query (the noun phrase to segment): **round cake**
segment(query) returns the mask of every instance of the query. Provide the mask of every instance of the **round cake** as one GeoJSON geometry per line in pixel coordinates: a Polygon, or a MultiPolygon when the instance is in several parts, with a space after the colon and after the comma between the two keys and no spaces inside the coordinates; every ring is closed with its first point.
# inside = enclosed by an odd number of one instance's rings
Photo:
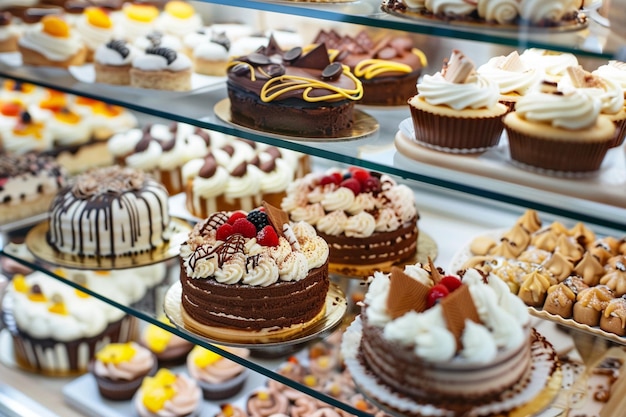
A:
{"type": "Polygon", "coordinates": [[[256,129],[274,132],[316,137],[336,137],[354,124],[354,102],[361,99],[363,93],[362,84],[350,71],[348,67],[338,63],[331,63],[326,48],[323,44],[304,54],[300,46],[284,52],[278,45],[272,37],[269,43],[251,54],[234,58],[231,62],[227,72],[227,85],[232,122],[256,129]]]}
{"type": "Polygon", "coordinates": [[[330,250],[329,262],[332,270],[350,273],[365,266],[369,269],[382,269],[389,271],[391,264],[415,257],[418,234],[417,221],[419,217],[414,200],[414,194],[407,186],[398,184],[389,176],[354,167],[347,170],[331,169],[323,173],[312,173],[292,183],[287,191],[287,196],[282,202],[281,207],[289,214],[291,221],[304,221],[314,226],[321,237],[328,243],[330,250]]]}
{"type": "Polygon", "coordinates": [[[286,213],[266,203],[263,207],[247,213],[239,211],[231,213],[217,212],[195,226],[188,239],[181,247],[181,268],[180,279],[182,287],[182,317],[187,328],[206,336],[249,341],[252,336],[288,336],[301,331],[317,321],[324,314],[326,298],[329,286],[328,269],[328,245],[315,232],[312,226],[302,222],[291,225],[286,213]]]}
{"type": "MultiPolygon", "coordinates": [[[[448,414],[431,414],[436,415],[463,415],[474,407],[507,398],[502,394],[516,386],[527,387],[531,370],[531,341],[528,312],[524,305],[499,278],[489,275],[485,276],[473,269],[465,270],[462,278],[450,275],[444,276],[431,262],[430,267],[418,264],[405,267],[404,271],[395,267],[390,274],[376,273],[370,283],[359,320],[362,327],[356,354],[349,352],[355,340],[349,330],[344,336],[342,351],[349,360],[355,359],[366,372],[389,391],[418,404],[426,404],[446,410],[448,414]]],[[[368,391],[375,396],[382,395],[372,384],[368,391]]],[[[351,372],[356,370],[349,365],[351,372]]]]}
{"type": "Polygon", "coordinates": [[[141,172],[133,169],[114,166],[90,171],[75,178],[72,184],[62,189],[52,202],[50,210],[49,228],[47,238],[50,245],[61,253],[83,256],[118,256],[134,254],[151,250],[164,244],[168,239],[170,218],[168,211],[168,194],[163,186],[141,172]]]}

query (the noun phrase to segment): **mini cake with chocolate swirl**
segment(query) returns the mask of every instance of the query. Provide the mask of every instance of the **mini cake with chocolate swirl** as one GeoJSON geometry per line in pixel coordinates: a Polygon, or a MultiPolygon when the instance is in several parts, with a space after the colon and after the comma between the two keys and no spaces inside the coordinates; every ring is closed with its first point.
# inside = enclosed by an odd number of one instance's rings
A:
{"type": "Polygon", "coordinates": [[[113,39],[95,48],[94,57],[95,82],[117,85],[130,85],[130,70],[132,66],[132,61],[138,52],[133,46],[124,40],[120,39],[113,39]]]}
{"type": "Polygon", "coordinates": [[[92,170],[79,176],[72,183],[61,190],[52,202],[50,209],[49,229],[47,233],[47,238],[50,245],[61,253],[83,256],[122,256],[148,251],[165,244],[169,237],[168,193],[163,186],[140,171],[115,166],[92,170]]]}
{"type": "Polygon", "coordinates": [[[331,64],[326,47],[322,44],[306,53],[299,46],[284,52],[272,37],[267,45],[248,55],[237,57],[230,62],[227,74],[227,85],[232,122],[256,129],[274,132],[315,137],[335,137],[354,124],[353,110],[355,102],[361,99],[363,94],[362,84],[351,72],[348,67],[336,62],[331,64]]]}
{"type": "Polygon", "coordinates": [[[130,85],[133,87],[175,91],[189,91],[191,88],[191,81],[192,65],[191,61],[187,56],[172,49],[164,47],[157,46],[146,49],[144,54],[139,54],[132,62],[132,67],[130,70],[130,85]]]}
{"type": "Polygon", "coordinates": [[[366,268],[365,277],[377,270],[389,271],[394,263],[409,259],[415,256],[419,232],[417,222],[419,215],[416,207],[413,193],[407,186],[398,184],[392,177],[352,166],[349,170],[330,169],[321,174],[313,173],[291,183],[280,207],[289,214],[291,221],[304,221],[314,226],[321,237],[329,244],[330,252],[329,262],[332,271],[348,274],[353,274],[366,268]]]}
{"type": "Polygon", "coordinates": [[[302,331],[318,321],[324,314],[329,283],[328,272],[328,246],[309,224],[302,222],[291,224],[286,213],[266,203],[262,207],[249,212],[218,212],[196,225],[181,248],[180,257],[181,268],[180,279],[182,287],[181,312],[186,328],[204,336],[230,340],[263,340],[267,337],[287,337],[302,331]]]}

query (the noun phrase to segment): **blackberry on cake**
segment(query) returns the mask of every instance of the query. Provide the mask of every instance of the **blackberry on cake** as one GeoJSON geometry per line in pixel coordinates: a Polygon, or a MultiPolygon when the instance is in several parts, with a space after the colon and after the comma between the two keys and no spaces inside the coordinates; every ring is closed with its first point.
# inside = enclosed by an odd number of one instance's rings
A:
{"type": "Polygon", "coordinates": [[[292,221],[304,221],[314,226],[320,236],[328,243],[330,250],[329,262],[332,270],[349,274],[364,269],[368,270],[365,277],[377,269],[389,270],[392,264],[404,261],[415,256],[419,232],[417,222],[419,215],[415,204],[413,192],[405,185],[398,184],[391,176],[353,167],[345,170],[331,169],[323,173],[312,173],[291,183],[281,204],[282,209],[288,213],[292,221]]]}
{"type": "Polygon", "coordinates": [[[164,186],[142,172],[134,169],[114,166],[92,170],[76,177],[72,183],[61,190],[51,204],[47,240],[52,247],[62,253],[83,256],[121,256],[150,251],[168,242],[170,218],[168,210],[168,194],[164,186]]]}
{"type": "Polygon", "coordinates": [[[227,85],[232,122],[261,130],[306,136],[321,137],[333,137],[354,124],[354,104],[362,98],[363,90],[361,82],[352,74],[348,67],[337,63],[331,63],[325,45],[321,44],[309,52],[304,52],[299,46],[284,52],[271,36],[268,44],[252,53],[234,58],[229,65],[227,85]]]}
{"type": "Polygon", "coordinates": [[[325,313],[326,296],[329,288],[328,265],[328,246],[309,224],[302,222],[291,224],[286,213],[266,203],[249,220],[247,212],[216,212],[195,226],[186,242],[181,246],[180,259],[181,266],[180,279],[182,288],[181,307],[182,317],[186,327],[201,335],[232,340],[248,340],[266,337],[289,337],[315,324],[325,313]]]}

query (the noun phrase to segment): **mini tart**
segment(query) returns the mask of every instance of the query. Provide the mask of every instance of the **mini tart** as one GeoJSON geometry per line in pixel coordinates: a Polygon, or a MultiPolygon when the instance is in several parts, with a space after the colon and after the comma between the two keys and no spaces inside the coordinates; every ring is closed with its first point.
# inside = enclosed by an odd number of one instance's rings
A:
{"type": "Polygon", "coordinates": [[[132,67],[130,70],[130,84],[132,87],[145,88],[174,91],[189,91],[191,88],[191,61],[185,55],[176,53],[176,51],[167,48],[155,47],[146,50],[146,54],[136,57],[133,61],[132,67]]]}
{"type": "Polygon", "coordinates": [[[613,295],[610,289],[604,285],[599,285],[597,286],[588,288],[583,290],[578,293],[576,302],[573,309],[573,319],[579,323],[591,326],[598,326],[603,310],[613,298],[613,295]]]}
{"type": "Polygon", "coordinates": [[[48,66],[66,68],[70,66],[78,66],[84,64],[87,56],[87,48],[77,36],[72,33],[70,27],[62,18],[52,15],[44,17],[41,22],[28,30],[24,34],[18,41],[18,49],[22,56],[23,65],[36,66],[48,66]]]}
{"type": "Polygon", "coordinates": [[[547,295],[543,306],[543,310],[549,313],[557,315],[566,318],[572,317],[573,308],[576,298],[576,293],[566,283],[560,283],[547,289],[547,295]]]}
{"type": "Polygon", "coordinates": [[[623,296],[612,300],[608,303],[601,316],[599,325],[602,330],[622,336],[626,336],[626,300],[623,296]]]}

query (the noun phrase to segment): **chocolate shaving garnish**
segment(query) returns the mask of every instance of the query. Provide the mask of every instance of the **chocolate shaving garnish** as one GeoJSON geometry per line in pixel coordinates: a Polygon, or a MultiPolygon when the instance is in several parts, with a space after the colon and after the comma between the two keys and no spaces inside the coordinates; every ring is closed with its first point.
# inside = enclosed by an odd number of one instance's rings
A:
{"type": "Polygon", "coordinates": [[[377,58],[385,60],[389,60],[392,59],[397,56],[397,53],[395,48],[391,47],[386,47],[382,49],[376,54],[377,58]]]}
{"type": "Polygon", "coordinates": [[[107,48],[114,50],[120,54],[123,58],[125,58],[130,54],[130,50],[126,45],[126,41],[122,40],[110,40],[106,45],[107,48]]]}
{"type": "Polygon", "coordinates": [[[161,45],[163,37],[163,33],[162,33],[158,31],[154,31],[146,35],[146,37],[151,43],[153,47],[157,47],[161,45]]]}
{"type": "Polygon", "coordinates": [[[144,151],[148,148],[150,143],[153,139],[151,135],[149,133],[145,133],[140,141],[137,142],[134,149],[135,153],[143,152],[144,151]]]}
{"type": "Polygon", "coordinates": [[[206,131],[200,128],[196,127],[193,133],[203,139],[207,146],[208,148],[211,144],[211,139],[210,134],[206,131]]]}
{"type": "Polygon", "coordinates": [[[461,339],[465,326],[465,321],[468,319],[476,323],[481,323],[478,313],[471,296],[468,285],[462,285],[458,288],[440,300],[444,317],[448,328],[455,338],[457,343],[457,349],[462,347],[461,339]]]}
{"type": "Polygon", "coordinates": [[[389,293],[387,299],[387,307],[388,313],[392,319],[402,316],[410,311],[422,312],[427,309],[427,296],[430,288],[406,274],[399,268],[394,266],[391,270],[389,293]]]}
{"type": "Polygon", "coordinates": [[[343,71],[343,67],[341,63],[336,62],[327,66],[322,72],[321,76],[322,80],[330,81],[338,79],[340,75],[341,75],[343,71]]]}
{"type": "Polygon", "coordinates": [[[259,156],[255,154],[253,158],[250,160],[248,162],[249,165],[253,165],[259,167],[261,163],[259,156]]]}
{"type": "Polygon", "coordinates": [[[243,161],[238,165],[231,171],[231,176],[239,178],[243,177],[247,172],[247,165],[248,165],[247,161],[243,161]]]}
{"type": "Polygon", "coordinates": [[[276,207],[265,201],[264,200],[262,204],[265,209],[266,214],[269,222],[274,228],[279,236],[286,237],[283,231],[283,225],[290,223],[289,215],[284,211],[276,207]]]}
{"type": "Polygon", "coordinates": [[[234,155],[235,151],[234,147],[232,145],[226,144],[228,145],[224,145],[221,149],[222,150],[232,157],[234,155]]]}
{"type": "Polygon", "coordinates": [[[308,53],[305,55],[300,57],[292,62],[292,66],[302,68],[306,68],[324,70],[327,66],[331,64],[330,61],[326,46],[324,44],[320,44],[308,53]]]}
{"type": "Polygon", "coordinates": [[[210,178],[214,176],[216,172],[218,165],[213,154],[208,154],[205,158],[203,165],[199,171],[199,177],[204,178],[210,178]]]}
{"type": "Polygon", "coordinates": [[[272,158],[278,158],[282,157],[282,155],[280,151],[277,147],[273,146],[271,146],[265,149],[265,153],[266,153],[272,156],[272,158]]]}
{"type": "Polygon", "coordinates": [[[271,64],[271,65],[266,66],[265,71],[270,78],[280,77],[280,76],[284,75],[286,71],[284,66],[280,64],[271,64]]]}
{"type": "Polygon", "coordinates": [[[250,69],[248,65],[240,63],[241,64],[237,64],[231,68],[231,73],[232,71],[235,75],[242,76],[243,76],[249,73],[250,73],[250,69]]]}
{"type": "Polygon", "coordinates": [[[283,52],[276,40],[272,34],[269,39],[268,44],[264,47],[260,48],[259,52],[260,52],[269,57],[269,56],[276,55],[282,55],[283,52]]]}
{"type": "Polygon", "coordinates": [[[473,72],[475,67],[473,62],[460,51],[456,49],[452,51],[450,58],[445,61],[442,70],[442,74],[445,79],[453,83],[464,83],[473,72]]]}
{"type": "Polygon", "coordinates": [[[177,57],[177,52],[172,49],[164,47],[151,47],[146,49],[146,53],[149,54],[159,55],[163,57],[167,60],[168,65],[175,61],[177,57]]]}
{"type": "Polygon", "coordinates": [[[558,91],[558,85],[556,82],[545,80],[543,80],[540,84],[540,88],[539,88],[542,93],[548,93],[560,95],[562,93],[558,91]]]}
{"type": "Polygon", "coordinates": [[[302,48],[300,47],[294,47],[288,51],[284,54],[283,59],[288,62],[291,62],[299,58],[302,54],[302,48]]]}
{"type": "Polygon", "coordinates": [[[433,280],[434,284],[438,284],[441,281],[442,277],[437,268],[434,264],[430,256],[428,258],[428,262],[430,269],[431,279],[433,280]]]}
{"type": "Polygon", "coordinates": [[[172,138],[171,140],[165,141],[161,141],[159,142],[163,151],[168,151],[174,148],[176,143],[176,138],[172,138]]]}
{"type": "Polygon", "coordinates": [[[231,46],[230,41],[226,35],[224,31],[219,33],[213,33],[211,37],[211,42],[214,43],[218,44],[225,48],[226,51],[229,51],[231,46]]]}

